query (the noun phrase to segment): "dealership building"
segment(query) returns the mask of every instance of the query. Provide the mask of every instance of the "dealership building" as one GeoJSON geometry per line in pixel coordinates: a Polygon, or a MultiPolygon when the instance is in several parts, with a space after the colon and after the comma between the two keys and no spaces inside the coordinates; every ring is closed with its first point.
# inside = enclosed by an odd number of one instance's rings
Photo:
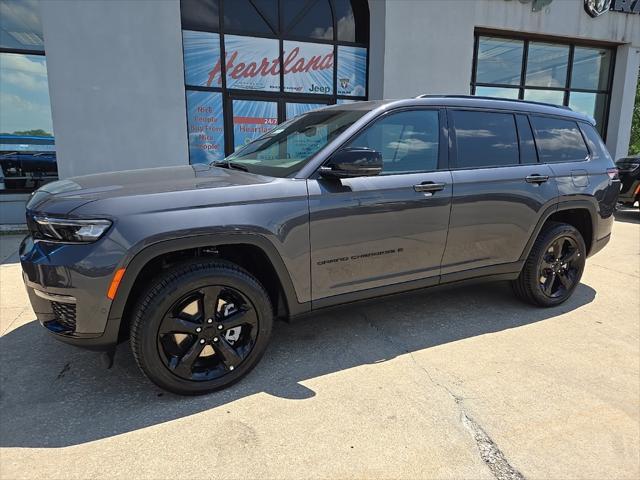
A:
{"type": "Polygon", "coordinates": [[[564,105],[593,117],[614,159],[627,155],[640,61],[640,0],[100,0],[0,0],[0,206],[2,223],[22,223],[24,207],[30,191],[48,180],[99,172],[216,161],[288,118],[325,105],[374,99],[412,97],[422,94],[461,94],[511,98],[564,105]]]}

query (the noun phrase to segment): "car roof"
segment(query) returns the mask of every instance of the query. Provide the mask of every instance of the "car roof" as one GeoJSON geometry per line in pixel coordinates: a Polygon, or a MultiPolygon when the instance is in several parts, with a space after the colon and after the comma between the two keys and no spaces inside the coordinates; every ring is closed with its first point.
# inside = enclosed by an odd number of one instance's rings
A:
{"type": "Polygon", "coordinates": [[[354,110],[387,110],[393,108],[416,106],[431,106],[471,108],[478,108],[490,110],[506,110],[515,112],[545,114],[570,118],[595,125],[595,120],[589,116],[572,110],[568,107],[538,102],[489,97],[456,95],[423,95],[415,98],[396,100],[386,100],[360,101],[352,103],[345,103],[332,106],[330,108],[354,110]]]}

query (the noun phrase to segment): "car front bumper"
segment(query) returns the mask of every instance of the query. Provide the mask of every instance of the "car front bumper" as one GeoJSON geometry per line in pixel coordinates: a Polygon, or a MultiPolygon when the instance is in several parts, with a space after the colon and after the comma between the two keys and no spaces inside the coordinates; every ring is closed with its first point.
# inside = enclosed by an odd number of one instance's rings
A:
{"type": "Polygon", "coordinates": [[[32,307],[40,323],[59,340],[78,346],[100,350],[107,350],[117,343],[120,319],[109,318],[111,301],[106,295],[113,275],[124,255],[124,251],[114,242],[108,239],[103,239],[93,244],[57,244],[45,242],[36,242],[28,235],[21,243],[19,251],[24,281],[32,307]]]}

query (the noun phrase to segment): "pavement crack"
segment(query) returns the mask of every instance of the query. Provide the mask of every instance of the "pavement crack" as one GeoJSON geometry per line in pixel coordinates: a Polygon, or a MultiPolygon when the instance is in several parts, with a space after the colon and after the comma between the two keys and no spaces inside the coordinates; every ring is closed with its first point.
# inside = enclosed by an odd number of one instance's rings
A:
{"type": "Polygon", "coordinates": [[[461,407],[461,416],[463,425],[470,431],[475,441],[482,459],[497,480],[525,480],[524,476],[510,464],[500,449],[486,432],[470,417],[465,412],[461,407]]]}
{"type": "Polygon", "coordinates": [[[480,457],[487,466],[494,477],[498,480],[525,480],[525,476],[512,466],[497,445],[479,424],[469,416],[463,403],[465,398],[456,394],[446,385],[440,382],[433,377],[427,368],[417,362],[413,354],[407,347],[396,341],[371,321],[364,312],[360,312],[366,324],[371,328],[377,331],[383,339],[394,346],[402,352],[408,354],[413,364],[422,371],[433,385],[442,389],[452,398],[460,414],[462,424],[468,432],[469,431],[477,446],[480,457]]]}

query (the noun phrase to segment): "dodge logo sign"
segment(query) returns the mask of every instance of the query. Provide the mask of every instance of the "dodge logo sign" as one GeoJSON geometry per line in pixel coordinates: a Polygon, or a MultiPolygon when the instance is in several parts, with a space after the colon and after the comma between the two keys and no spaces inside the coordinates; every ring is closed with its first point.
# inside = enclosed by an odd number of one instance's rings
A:
{"type": "Polygon", "coordinates": [[[594,18],[603,14],[607,12],[610,8],[611,4],[611,0],[584,0],[584,7],[586,11],[590,16],[594,18]]]}

